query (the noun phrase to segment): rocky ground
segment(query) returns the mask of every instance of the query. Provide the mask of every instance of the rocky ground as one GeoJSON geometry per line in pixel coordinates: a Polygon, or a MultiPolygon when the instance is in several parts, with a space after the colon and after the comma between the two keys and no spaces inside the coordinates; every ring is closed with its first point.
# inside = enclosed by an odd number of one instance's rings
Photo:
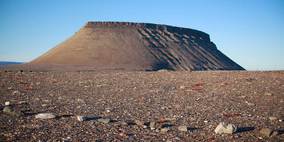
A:
{"type": "Polygon", "coordinates": [[[1,103],[0,122],[0,141],[284,141],[284,72],[243,72],[170,72],[166,71],[156,72],[32,72],[0,71],[0,99],[1,103]],[[226,134],[213,131],[221,121],[233,125],[228,126],[226,134]],[[38,113],[50,113],[56,118],[40,119],[38,113]],[[90,118],[85,120],[85,116],[90,118]]]}

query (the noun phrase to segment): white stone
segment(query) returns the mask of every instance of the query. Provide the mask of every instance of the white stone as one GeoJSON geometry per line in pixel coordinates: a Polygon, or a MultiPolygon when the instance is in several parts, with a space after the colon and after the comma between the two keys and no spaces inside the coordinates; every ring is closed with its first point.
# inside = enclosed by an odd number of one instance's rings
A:
{"type": "Polygon", "coordinates": [[[226,124],[223,122],[219,123],[219,125],[214,129],[216,130],[214,130],[216,134],[234,134],[232,133],[236,132],[237,129],[236,126],[235,126],[232,124],[226,124]]]}
{"type": "Polygon", "coordinates": [[[78,121],[85,121],[94,120],[98,120],[100,117],[93,115],[85,116],[77,115],[76,117],[78,121]]]}
{"type": "Polygon", "coordinates": [[[52,113],[40,113],[36,115],[35,118],[40,119],[52,119],[56,117],[56,115],[52,113]]]}
{"type": "Polygon", "coordinates": [[[85,120],[85,117],[83,116],[76,116],[77,120],[82,122],[83,121],[85,120]]]}
{"type": "Polygon", "coordinates": [[[181,85],[183,86],[180,86],[180,89],[185,89],[185,86],[181,85]]]}
{"type": "Polygon", "coordinates": [[[15,91],[13,91],[12,94],[15,95],[19,94],[21,93],[17,90],[15,91]]]}
{"type": "Polygon", "coordinates": [[[5,103],[5,106],[9,106],[10,104],[9,100],[8,102],[7,100],[5,103]]]}

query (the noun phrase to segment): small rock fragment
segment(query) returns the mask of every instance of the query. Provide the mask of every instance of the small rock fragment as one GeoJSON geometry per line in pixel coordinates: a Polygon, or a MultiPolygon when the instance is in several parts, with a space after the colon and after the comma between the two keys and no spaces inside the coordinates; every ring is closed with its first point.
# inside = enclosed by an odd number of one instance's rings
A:
{"type": "Polygon", "coordinates": [[[135,120],[134,122],[136,125],[143,126],[144,124],[145,123],[139,120],[135,120]]]}
{"type": "Polygon", "coordinates": [[[272,136],[276,136],[280,133],[278,131],[274,130],[271,135],[272,136]]]}
{"type": "Polygon", "coordinates": [[[21,101],[17,103],[21,105],[22,104],[27,104],[27,102],[25,101],[21,101]]]}
{"type": "Polygon", "coordinates": [[[258,139],[262,140],[263,138],[262,137],[258,137],[258,139]]]}
{"type": "Polygon", "coordinates": [[[255,106],[255,104],[253,103],[251,103],[247,101],[245,101],[248,106],[255,106]]]}
{"type": "Polygon", "coordinates": [[[151,130],[154,130],[155,128],[155,122],[150,122],[150,125],[149,126],[151,130]]]}
{"type": "Polygon", "coordinates": [[[107,108],[105,109],[107,113],[110,113],[111,112],[110,108],[107,108]]]}
{"type": "Polygon", "coordinates": [[[40,113],[34,116],[36,117],[34,118],[39,119],[52,119],[56,117],[56,115],[52,113],[40,113]]]}
{"type": "Polygon", "coordinates": [[[101,118],[96,121],[106,124],[110,122],[110,119],[108,118],[101,118]]]}
{"type": "Polygon", "coordinates": [[[86,102],[82,99],[78,98],[77,101],[80,103],[84,104],[86,102]]]}
{"type": "Polygon", "coordinates": [[[62,138],[62,141],[65,142],[70,142],[71,141],[71,137],[66,137],[68,138],[62,138]]]}
{"type": "Polygon", "coordinates": [[[133,120],[127,120],[125,121],[126,125],[136,125],[136,122],[133,120]]]}
{"type": "Polygon", "coordinates": [[[161,109],[164,110],[167,108],[163,106],[162,105],[161,109]]]}
{"type": "Polygon", "coordinates": [[[81,121],[95,120],[100,118],[100,117],[92,115],[88,116],[84,116],[78,115],[76,116],[77,120],[83,122],[81,121]]]}
{"type": "Polygon", "coordinates": [[[156,72],[168,72],[168,70],[166,69],[161,69],[156,72]]]}
{"type": "Polygon", "coordinates": [[[122,122],[119,124],[124,125],[128,125],[128,123],[124,121],[120,121],[122,122]]]}
{"type": "Polygon", "coordinates": [[[17,90],[15,91],[13,91],[12,94],[15,95],[19,94],[21,93],[17,90]]]}
{"type": "Polygon", "coordinates": [[[8,102],[7,100],[5,103],[5,106],[9,106],[10,104],[9,100],[8,102]]]}
{"type": "Polygon", "coordinates": [[[160,132],[163,133],[165,133],[169,131],[171,129],[168,127],[164,127],[166,128],[161,128],[160,132]]]}
{"type": "Polygon", "coordinates": [[[226,124],[223,122],[219,123],[219,125],[214,129],[216,130],[214,130],[216,134],[224,134],[222,133],[227,134],[232,134],[237,131],[237,129],[235,125],[231,124],[226,124]]]}
{"type": "Polygon", "coordinates": [[[11,107],[7,106],[5,108],[4,106],[3,112],[6,113],[12,112],[12,111],[11,107]]]}
{"type": "Polygon", "coordinates": [[[81,121],[85,121],[86,120],[84,116],[76,116],[77,120],[83,122],[81,121]]]}
{"type": "Polygon", "coordinates": [[[120,135],[119,136],[123,137],[127,137],[127,134],[126,134],[122,132],[118,134],[120,135]]]}
{"type": "Polygon", "coordinates": [[[47,104],[43,104],[40,106],[45,107],[47,106],[47,104]]]}
{"type": "Polygon", "coordinates": [[[272,116],[268,118],[270,119],[269,120],[273,121],[277,120],[277,117],[272,116]]]}
{"type": "Polygon", "coordinates": [[[22,112],[13,110],[10,106],[5,106],[3,110],[3,112],[9,115],[18,117],[24,114],[22,112]]]}
{"type": "Polygon", "coordinates": [[[263,136],[270,137],[272,135],[273,131],[272,129],[268,128],[263,128],[260,130],[260,134],[265,135],[263,136]]]}
{"type": "Polygon", "coordinates": [[[264,95],[267,96],[272,96],[274,94],[267,92],[265,92],[264,95]]]}
{"type": "Polygon", "coordinates": [[[188,126],[182,125],[178,127],[178,130],[183,132],[187,132],[188,128],[186,127],[188,126]]]}
{"type": "Polygon", "coordinates": [[[180,89],[185,89],[185,86],[181,85],[183,86],[180,86],[180,89]]]}

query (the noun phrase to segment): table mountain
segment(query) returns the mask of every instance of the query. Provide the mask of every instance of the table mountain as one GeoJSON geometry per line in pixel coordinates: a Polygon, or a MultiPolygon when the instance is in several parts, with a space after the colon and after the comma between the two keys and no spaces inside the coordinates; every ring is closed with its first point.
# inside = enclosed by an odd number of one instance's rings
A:
{"type": "Polygon", "coordinates": [[[81,67],[88,67],[88,69],[101,70],[141,70],[152,71],[164,69],[171,70],[243,70],[243,68],[218,50],[213,42],[211,42],[209,35],[203,32],[197,30],[186,28],[155,24],[145,23],[115,22],[89,22],[68,39],[34,60],[27,64],[32,65],[44,65],[60,67],[68,66],[81,67]]]}

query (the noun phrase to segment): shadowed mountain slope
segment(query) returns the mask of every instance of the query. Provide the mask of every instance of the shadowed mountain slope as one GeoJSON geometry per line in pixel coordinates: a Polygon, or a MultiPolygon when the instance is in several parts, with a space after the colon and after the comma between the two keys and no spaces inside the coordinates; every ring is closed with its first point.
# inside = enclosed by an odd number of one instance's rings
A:
{"type": "Polygon", "coordinates": [[[177,70],[243,70],[243,68],[230,59],[218,50],[213,42],[210,41],[209,35],[203,32],[196,30],[165,25],[161,25],[144,23],[114,22],[89,22],[71,37],[46,53],[27,64],[30,65],[48,66],[55,65],[58,67],[69,66],[86,66],[95,70],[158,70],[162,69],[177,70]]]}

